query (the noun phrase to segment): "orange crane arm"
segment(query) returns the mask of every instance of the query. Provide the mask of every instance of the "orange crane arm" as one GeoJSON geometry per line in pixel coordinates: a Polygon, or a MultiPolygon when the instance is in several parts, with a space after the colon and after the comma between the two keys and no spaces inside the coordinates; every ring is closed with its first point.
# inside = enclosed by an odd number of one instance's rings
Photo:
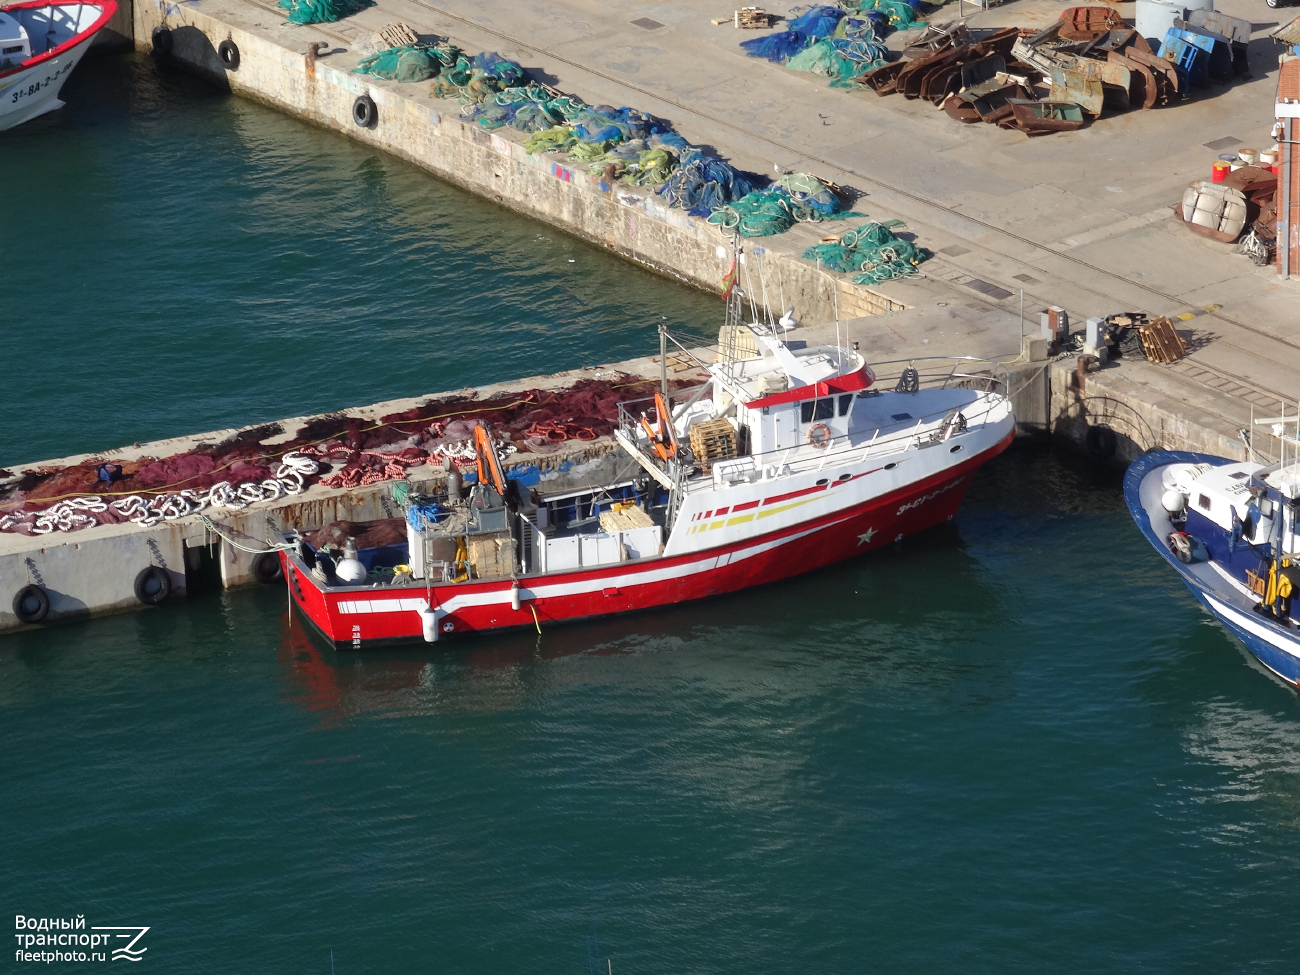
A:
{"type": "Polygon", "coordinates": [[[505,479],[485,425],[480,422],[475,428],[475,444],[477,456],[478,471],[480,483],[489,476],[498,493],[504,496],[505,492],[505,479]]]}

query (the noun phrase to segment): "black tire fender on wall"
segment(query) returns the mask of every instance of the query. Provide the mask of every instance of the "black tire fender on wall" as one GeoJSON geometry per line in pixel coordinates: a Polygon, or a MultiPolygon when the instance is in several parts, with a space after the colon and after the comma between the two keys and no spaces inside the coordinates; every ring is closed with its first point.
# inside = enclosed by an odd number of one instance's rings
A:
{"type": "Polygon", "coordinates": [[[172,31],[163,25],[158,25],[153,29],[151,36],[152,52],[156,55],[163,56],[171,54],[173,47],[173,38],[172,31]]]}
{"type": "Polygon", "coordinates": [[[371,128],[377,123],[377,105],[369,95],[364,94],[357,97],[354,102],[352,111],[355,124],[363,128],[371,128]]]}
{"type": "Polygon", "coordinates": [[[144,605],[158,605],[167,599],[171,592],[172,586],[170,575],[167,570],[157,566],[149,566],[142,570],[136,577],[134,584],[134,593],[137,599],[144,605]]]}
{"type": "Polygon", "coordinates": [[[35,585],[28,585],[18,591],[15,595],[13,601],[13,612],[23,624],[35,624],[41,622],[48,614],[50,607],[49,595],[39,586],[35,585]]]}
{"type": "Polygon", "coordinates": [[[217,50],[220,58],[225,68],[229,71],[238,71],[241,61],[241,55],[238,47],[232,40],[228,39],[221,42],[217,50]]]}
{"type": "Polygon", "coordinates": [[[278,553],[264,552],[253,558],[251,566],[252,575],[259,583],[270,585],[283,581],[283,568],[278,553]]]}

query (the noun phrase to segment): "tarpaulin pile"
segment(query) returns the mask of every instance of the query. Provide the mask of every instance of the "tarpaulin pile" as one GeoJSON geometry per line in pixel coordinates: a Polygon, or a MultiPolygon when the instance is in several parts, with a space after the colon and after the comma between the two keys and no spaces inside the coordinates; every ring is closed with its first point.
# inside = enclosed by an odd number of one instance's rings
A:
{"type": "Polygon", "coordinates": [[[911,276],[918,273],[918,265],[932,255],[911,242],[897,237],[887,226],[873,222],[845,233],[838,241],[818,244],[806,249],[802,255],[805,260],[818,261],[828,269],[845,273],[855,273],[852,279],[855,284],[869,285],[892,278],[911,276]]]}
{"type": "Polygon", "coordinates": [[[797,222],[819,222],[829,219],[840,219],[863,215],[842,209],[841,202],[824,182],[809,174],[785,174],[775,186],[750,192],[739,200],[716,208],[709,218],[709,222],[745,237],[767,236],[785,232],[797,222]]]}
{"type": "Polygon", "coordinates": [[[335,22],[354,13],[374,5],[373,0],[279,0],[278,7],[286,11],[286,22],[304,25],[335,22]]]}

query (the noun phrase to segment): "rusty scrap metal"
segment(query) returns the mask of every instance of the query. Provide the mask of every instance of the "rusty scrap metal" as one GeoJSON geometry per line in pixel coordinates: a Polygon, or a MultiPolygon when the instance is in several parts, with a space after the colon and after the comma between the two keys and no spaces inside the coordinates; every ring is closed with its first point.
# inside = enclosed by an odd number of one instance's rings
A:
{"type": "Polygon", "coordinates": [[[1032,137],[1060,131],[1075,131],[1084,125],[1083,108],[1072,102],[1033,101],[1014,99],[1009,99],[1008,104],[1012,111],[1012,115],[999,121],[999,125],[1004,128],[1017,128],[1032,137]]]}
{"type": "Polygon", "coordinates": [[[1100,118],[1104,104],[1104,91],[1099,79],[1058,65],[1053,67],[1050,73],[1051,81],[1050,100],[1056,102],[1067,102],[1077,104],[1092,118],[1100,118]]]}
{"type": "Polygon", "coordinates": [[[1108,60],[1127,68],[1130,73],[1130,105],[1141,101],[1141,109],[1146,110],[1152,108],[1158,99],[1159,91],[1155,78],[1150,68],[1113,50],[1108,52],[1108,60]]]}
{"type": "Polygon", "coordinates": [[[1120,63],[1077,56],[1068,56],[1061,60],[1062,67],[1097,79],[1102,84],[1104,101],[1116,107],[1126,109],[1130,107],[1134,100],[1132,96],[1132,74],[1129,69],[1120,63]]]}
{"type": "Polygon", "coordinates": [[[1068,8],[1061,13],[1059,19],[1062,25],[1059,31],[1059,36],[1068,40],[1090,40],[1115,29],[1123,29],[1125,25],[1118,12],[1109,7],[1099,6],[1081,6],[1068,8]]]}

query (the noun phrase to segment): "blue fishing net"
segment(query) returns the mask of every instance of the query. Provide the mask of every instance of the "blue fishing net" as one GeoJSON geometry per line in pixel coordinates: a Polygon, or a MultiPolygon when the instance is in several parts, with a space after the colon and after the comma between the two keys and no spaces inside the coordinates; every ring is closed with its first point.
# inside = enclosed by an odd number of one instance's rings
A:
{"type": "Polygon", "coordinates": [[[789,26],[790,31],[814,40],[829,36],[835,32],[841,19],[845,16],[845,10],[835,6],[815,5],[790,21],[789,26]]]}
{"type": "Polygon", "coordinates": [[[470,57],[454,45],[446,44],[432,49],[430,53],[437,58],[441,66],[437,79],[431,87],[431,94],[437,97],[455,97],[464,103],[472,102],[483,104],[499,92],[524,83],[523,69],[517,64],[491,52],[486,52],[470,57]]]}
{"type": "Polygon", "coordinates": [[[574,126],[575,135],[582,141],[595,142],[609,141],[616,142],[647,138],[670,130],[666,124],[653,117],[627,107],[615,108],[602,105],[591,108],[586,108],[570,120],[574,126]]]}
{"type": "Polygon", "coordinates": [[[790,22],[788,30],[741,42],[740,47],[748,56],[763,58],[778,63],[784,63],[806,49],[816,41],[833,35],[846,15],[845,10],[831,6],[818,5],[809,8],[790,22]]]}
{"type": "Polygon", "coordinates": [[[519,87],[506,89],[496,93],[482,104],[468,113],[468,117],[475,119],[483,128],[493,129],[509,126],[523,132],[536,133],[564,124],[586,106],[581,100],[572,96],[558,95],[551,90],[533,82],[519,87]]]}
{"type": "Polygon", "coordinates": [[[471,61],[471,68],[480,70],[485,74],[496,78],[501,82],[503,87],[513,87],[524,83],[524,71],[518,63],[503,58],[494,52],[483,52],[475,56],[471,61]]]}
{"type": "Polygon", "coordinates": [[[709,217],[709,222],[745,237],[768,236],[785,232],[798,222],[820,222],[824,220],[863,216],[857,213],[842,210],[840,201],[823,182],[808,174],[788,174],[780,178],[778,185],[753,191],[735,202],[717,207],[709,217]]]}
{"type": "Polygon", "coordinates": [[[672,131],[664,131],[650,136],[647,140],[648,144],[653,147],[663,147],[679,155],[690,147],[684,138],[672,131]]]}
{"type": "Polygon", "coordinates": [[[926,25],[921,18],[926,6],[925,0],[843,0],[845,6],[853,15],[868,17],[877,22],[877,26],[883,35],[890,28],[903,29],[926,25]]]}
{"type": "Polygon", "coordinates": [[[683,209],[696,216],[707,217],[720,206],[740,199],[755,189],[758,178],[741,172],[722,161],[707,155],[700,149],[692,147],[683,151],[680,157],[680,164],[659,191],[672,206],[683,209]]]}
{"type": "Polygon", "coordinates": [[[777,63],[783,63],[804,49],[810,42],[808,38],[789,31],[784,31],[762,36],[739,43],[741,48],[749,57],[763,58],[777,63]]]}

